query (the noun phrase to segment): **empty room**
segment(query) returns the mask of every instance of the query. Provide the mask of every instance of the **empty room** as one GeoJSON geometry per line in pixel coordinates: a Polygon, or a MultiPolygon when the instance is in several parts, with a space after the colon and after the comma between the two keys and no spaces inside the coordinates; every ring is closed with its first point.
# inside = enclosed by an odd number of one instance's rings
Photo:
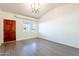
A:
{"type": "Polygon", "coordinates": [[[0,56],[79,56],[79,3],[0,3],[0,56]]]}

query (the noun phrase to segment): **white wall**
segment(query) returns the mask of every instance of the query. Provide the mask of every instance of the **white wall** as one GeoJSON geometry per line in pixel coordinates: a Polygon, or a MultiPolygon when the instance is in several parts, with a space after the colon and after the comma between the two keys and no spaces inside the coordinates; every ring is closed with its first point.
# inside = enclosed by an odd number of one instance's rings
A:
{"type": "MultiPolygon", "coordinates": [[[[22,19],[14,17],[14,16],[18,14],[9,13],[9,12],[0,11],[0,41],[2,44],[3,40],[3,20],[5,19],[16,20],[16,40],[21,40],[33,38],[37,37],[38,28],[37,26],[37,30],[34,32],[24,32],[23,29],[23,23],[31,20],[27,20],[29,19],[37,21],[35,20],[37,19],[28,18],[27,16],[27,19],[22,19]]],[[[35,22],[31,21],[36,24],[38,23],[36,22],[35,22]]],[[[20,14],[20,16],[21,16],[21,15],[20,14]]]]}
{"type": "Polygon", "coordinates": [[[52,41],[64,44],[78,48],[79,48],[79,4],[65,4],[67,5],[60,6],[49,12],[41,18],[40,17],[39,26],[39,30],[40,34],[39,32],[39,37],[52,41]]]}

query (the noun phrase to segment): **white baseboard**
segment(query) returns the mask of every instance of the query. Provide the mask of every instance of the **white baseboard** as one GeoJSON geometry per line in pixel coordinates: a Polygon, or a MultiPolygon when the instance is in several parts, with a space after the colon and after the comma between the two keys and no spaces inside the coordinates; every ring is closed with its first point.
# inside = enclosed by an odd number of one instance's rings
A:
{"type": "Polygon", "coordinates": [[[47,40],[53,42],[64,45],[69,46],[74,48],[79,49],[79,46],[76,46],[64,43],[60,42],[58,42],[51,40],[48,39],[43,37],[39,37],[39,38],[47,40]]]}

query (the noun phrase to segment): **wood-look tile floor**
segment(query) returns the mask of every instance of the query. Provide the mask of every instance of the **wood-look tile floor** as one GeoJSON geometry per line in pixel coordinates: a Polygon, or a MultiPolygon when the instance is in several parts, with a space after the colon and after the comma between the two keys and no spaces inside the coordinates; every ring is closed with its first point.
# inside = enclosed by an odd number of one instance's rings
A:
{"type": "Polygon", "coordinates": [[[0,45],[0,56],[79,56],[79,49],[78,49],[68,46],[53,42],[42,39],[28,39],[30,40],[25,40],[14,42],[7,43],[2,45],[1,47],[0,45]]]}

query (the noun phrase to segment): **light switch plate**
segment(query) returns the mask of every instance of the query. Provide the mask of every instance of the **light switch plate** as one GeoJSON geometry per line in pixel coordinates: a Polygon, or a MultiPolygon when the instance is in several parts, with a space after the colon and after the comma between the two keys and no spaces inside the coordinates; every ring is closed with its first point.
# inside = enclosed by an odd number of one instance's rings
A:
{"type": "Polygon", "coordinates": [[[0,45],[1,47],[1,42],[0,45]]]}

